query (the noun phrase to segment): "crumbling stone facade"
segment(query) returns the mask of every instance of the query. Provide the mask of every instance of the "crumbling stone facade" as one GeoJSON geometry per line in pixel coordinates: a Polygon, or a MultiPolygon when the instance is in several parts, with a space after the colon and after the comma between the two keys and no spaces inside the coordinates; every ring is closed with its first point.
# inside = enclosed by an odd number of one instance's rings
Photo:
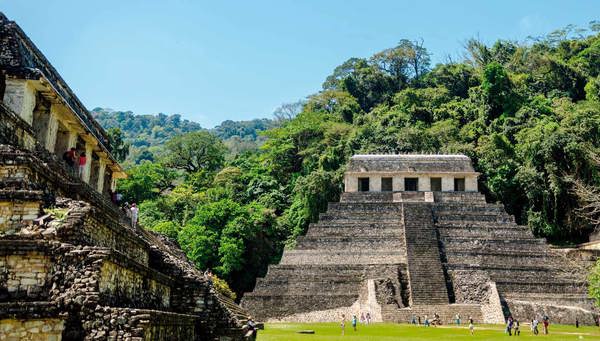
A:
{"type": "Polygon", "coordinates": [[[0,215],[0,340],[242,340],[247,313],[228,298],[221,295],[174,243],[139,227],[133,227],[120,209],[111,202],[107,192],[124,173],[112,157],[106,135],[56,72],[15,23],[0,14],[0,64],[4,93],[0,94],[0,215]],[[61,159],[63,150],[77,145],[90,156],[81,177],[61,159]]]}
{"type": "Polygon", "coordinates": [[[466,318],[471,315],[477,322],[502,323],[509,314],[525,322],[535,316],[548,315],[554,323],[574,323],[576,318],[583,324],[595,324],[599,315],[593,301],[587,297],[586,267],[563,252],[550,248],[544,239],[535,238],[527,227],[517,225],[513,217],[506,213],[502,205],[486,203],[484,196],[476,191],[477,174],[473,169],[469,158],[463,155],[370,155],[352,157],[345,179],[346,190],[338,203],[330,203],[327,212],[320,215],[319,222],[310,225],[306,235],[299,239],[294,249],[285,251],[279,264],[270,266],[266,277],[257,279],[254,291],[243,295],[242,306],[261,319],[276,321],[337,321],[343,313],[347,316],[369,312],[375,320],[408,322],[415,316],[439,314],[444,323],[449,323],[457,313],[466,318]],[[406,190],[404,179],[412,187],[412,191],[406,190]]]}

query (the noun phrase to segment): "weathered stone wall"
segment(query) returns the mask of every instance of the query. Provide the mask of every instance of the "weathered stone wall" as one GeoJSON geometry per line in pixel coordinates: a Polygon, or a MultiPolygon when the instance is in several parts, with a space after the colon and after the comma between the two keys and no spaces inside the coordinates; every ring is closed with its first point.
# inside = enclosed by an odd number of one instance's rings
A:
{"type": "Polygon", "coordinates": [[[38,252],[33,251],[23,255],[13,254],[0,254],[0,300],[13,299],[27,299],[25,300],[42,299],[47,294],[49,278],[50,266],[51,266],[49,257],[38,252]]]}
{"type": "Polygon", "coordinates": [[[32,319],[28,320],[10,319],[2,319],[0,322],[0,340],[43,341],[58,341],[62,340],[62,332],[64,329],[64,321],[60,319],[32,319]]]}
{"type": "Polygon", "coordinates": [[[15,199],[9,201],[5,199],[0,198],[0,235],[14,233],[22,227],[30,223],[39,216],[41,201],[26,201],[15,199]]]}
{"type": "Polygon", "coordinates": [[[138,272],[133,271],[129,268],[123,267],[108,261],[102,265],[99,284],[99,290],[101,297],[105,298],[103,301],[113,302],[120,305],[128,304],[136,304],[156,307],[157,308],[168,308],[170,305],[170,294],[171,290],[169,286],[159,282],[155,279],[149,278],[138,272]]]}

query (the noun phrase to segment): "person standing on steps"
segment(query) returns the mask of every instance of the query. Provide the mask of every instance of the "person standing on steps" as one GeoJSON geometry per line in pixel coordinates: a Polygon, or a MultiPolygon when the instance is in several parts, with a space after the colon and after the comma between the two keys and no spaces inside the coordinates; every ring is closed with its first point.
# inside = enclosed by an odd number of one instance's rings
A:
{"type": "Polygon", "coordinates": [[[139,211],[136,205],[136,203],[132,203],[130,210],[131,212],[131,223],[133,228],[135,228],[137,224],[138,217],[138,213],[139,211]]]}
{"type": "Polygon", "coordinates": [[[342,337],[345,333],[345,316],[343,313],[341,316],[340,328],[341,326],[342,337]]]}
{"type": "Polygon", "coordinates": [[[71,166],[71,171],[74,166],[75,166],[76,154],[76,149],[72,147],[63,154],[63,159],[70,168],[71,166]]]}
{"type": "Polygon", "coordinates": [[[82,152],[79,157],[78,162],[79,169],[78,167],[78,174],[80,178],[81,176],[82,178],[85,167],[87,161],[86,154],[85,152],[82,152]]]}

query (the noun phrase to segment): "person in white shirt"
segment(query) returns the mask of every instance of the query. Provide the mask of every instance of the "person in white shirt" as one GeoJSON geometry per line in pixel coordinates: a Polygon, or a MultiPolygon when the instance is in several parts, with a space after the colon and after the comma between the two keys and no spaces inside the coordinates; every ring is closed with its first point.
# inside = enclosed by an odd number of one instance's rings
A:
{"type": "Polygon", "coordinates": [[[130,210],[131,214],[131,221],[132,227],[136,227],[138,218],[138,209],[135,203],[132,203],[130,210]]]}

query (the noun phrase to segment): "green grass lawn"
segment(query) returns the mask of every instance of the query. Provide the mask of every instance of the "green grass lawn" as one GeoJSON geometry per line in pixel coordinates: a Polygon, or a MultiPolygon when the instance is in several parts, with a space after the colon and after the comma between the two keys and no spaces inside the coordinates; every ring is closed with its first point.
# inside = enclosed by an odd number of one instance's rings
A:
{"type": "MultiPolygon", "coordinates": [[[[308,340],[314,341],[357,340],[449,340],[453,341],[468,340],[505,340],[510,339],[508,335],[503,333],[503,325],[476,325],[475,330],[475,336],[470,336],[467,326],[459,327],[450,326],[432,327],[414,326],[406,324],[377,323],[366,326],[360,325],[355,333],[347,321],[345,335],[341,337],[341,329],[337,323],[271,323],[265,325],[265,330],[259,331],[258,341],[283,340],[281,341],[308,340]],[[314,330],[316,334],[310,335],[296,333],[301,330],[314,330]]],[[[519,339],[526,340],[600,340],[600,327],[583,327],[577,328],[573,326],[557,325],[550,325],[550,335],[542,335],[540,330],[540,335],[534,336],[531,332],[528,325],[522,325],[519,339]]]]}

